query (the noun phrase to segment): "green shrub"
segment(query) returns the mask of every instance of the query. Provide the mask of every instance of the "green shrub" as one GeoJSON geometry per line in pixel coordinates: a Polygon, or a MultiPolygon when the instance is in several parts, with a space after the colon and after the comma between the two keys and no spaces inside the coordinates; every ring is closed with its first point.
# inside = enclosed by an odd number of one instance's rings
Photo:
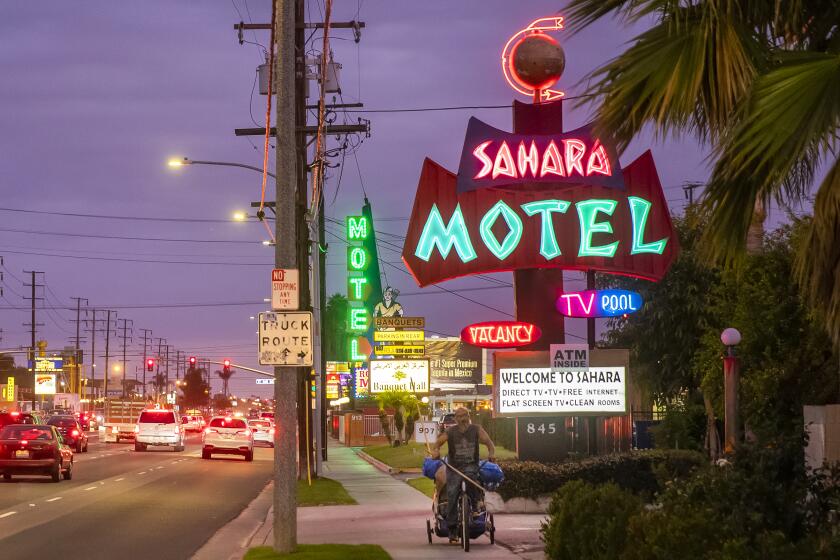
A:
{"type": "Polygon", "coordinates": [[[490,437],[496,446],[500,446],[512,450],[516,449],[516,418],[499,417],[493,418],[489,411],[479,411],[476,415],[477,423],[483,427],[490,437]]]}
{"type": "Polygon", "coordinates": [[[591,484],[614,483],[619,487],[649,499],[662,490],[663,485],[671,480],[683,478],[708,462],[701,453],[684,450],[652,450],[586,458],[578,461],[562,463],[547,464],[528,461],[520,462],[503,462],[502,467],[505,473],[505,479],[498,491],[505,500],[515,497],[535,498],[555,492],[569,482],[579,480],[591,484]]]}
{"type": "Polygon", "coordinates": [[[572,481],[563,486],[554,496],[549,508],[549,521],[542,525],[541,532],[547,558],[554,560],[619,560],[624,549],[628,521],[640,512],[642,507],[641,499],[611,483],[595,486],[579,481],[572,481]]]}

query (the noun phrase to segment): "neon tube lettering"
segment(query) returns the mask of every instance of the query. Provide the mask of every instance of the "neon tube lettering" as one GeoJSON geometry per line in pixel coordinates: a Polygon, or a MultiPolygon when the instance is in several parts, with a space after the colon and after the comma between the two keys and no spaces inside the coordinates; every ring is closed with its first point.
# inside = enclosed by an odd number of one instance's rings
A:
{"type": "Polygon", "coordinates": [[[523,231],[523,227],[522,222],[518,215],[504,201],[500,200],[484,215],[480,223],[479,231],[484,244],[497,259],[503,260],[513,252],[519,244],[523,231]],[[504,218],[509,230],[501,243],[497,239],[491,229],[500,215],[504,218]]]}
{"type": "Polygon", "coordinates": [[[362,300],[364,295],[362,286],[367,283],[367,278],[363,277],[356,278],[350,278],[348,279],[351,284],[353,284],[353,292],[352,297],[355,299],[362,300]]]}
{"type": "Polygon", "coordinates": [[[368,327],[368,323],[367,310],[363,308],[358,308],[354,309],[350,309],[350,319],[349,330],[354,331],[366,331],[368,327]]]}
{"type": "Polygon", "coordinates": [[[352,269],[357,270],[364,270],[367,265],[367,253],[365,249],[361,247],[353,247],[350,251],[350,265],[352,269]]]}
{"type": "Polygon", "coordinates": [[[362,216],[347,216],[347,237],[349,241],[358,241],[365,240],[368,236],[368,221],[366,217],[362,216]]]}
{"type": "Polygon", "coordinates": [[[540,163],[539,160],[539,154],[535,142],[532,140],[526,153],[524,142],[519,142],[518,153],[518,169],[520,177],[525,177],[526,173],[530,167],[530,173],[532,177],[537,177],[537,169],[540,163]]]}
{"type": "Polygon", "coordinates": [[[604,147],[596,141],[596,143],[588,159],[586,171],[586,175],[588,176],[596,173],[608,176],[611,176],[611,166],[604,147]]]}
{"type": "Polygon", "coordinates": [[[470,239],[469,235],[460,206],[458,204],[450,219],[449,224],[445,225],[436,204],[433,205],[421,235],[415,253],[417,257],[428,262],[435,247],[439,250],[442,258],[446,259],[450,251],[454,247],[462,262],[468,262],[474,260],[477,256],[470,239]]]}
{"type": "Polygon", "coordinates": [[[568,175],[571,176],[573,171],[577,170],[578,174],[584,177],[584,171],[582,165],[582,161],[586,148],[585,143],[577,139],[567,139],[563,141],[565,149],[565,164],[568,175]]]}
{"type": "Polygon", "coordinates": [[[357,338],[352,338],[350,341],[350,361],[367,361],[368,356],[359,353],[359,342],[357,338]]]}
{"type": "Polygon", "coordinates": [[[513,178],[517,177],[515,164],[507,142],[503,141],[496,155],[492,172],[492,179],[495,179],[501,175],[513,178]]]}
{"type": "Polygon", "coordinates": [[[493,162],[489,156],[485,152],[485,150],[493,141],[485,141],[477,146],[473,152],[473,154],[482,164],[482,169],[476,174],[475,179],[480,179],[485,177],[489,174],[493,167],[493,162]]]}
{"type": "Polygon", "coordinates": [[[616,241],[607,245],[592,246],[592,236],[596,233],[613,233],[611,222],[596,222],[597,214],[601,212],[611,216],[617,205],[616,200],[604,199],[590,199],[576,203],[580,224],[580,244],[578,256],[613,257],[620,242],[616,241]]]}
{"type": "Polygon", "coordinates": [[[552,221],[552,213],[555,212],[565,213],[570,206],[570,202],[562,200],[556,200],[550,199],[531,202],[521,205],[522,208],[528,216],[533,216],[537,214],[541,214],[541,231],[540,254],[549,260],[561,255],[561,251],[558,245],[552,221]]]}
{"type": "Polygon", "coordinates": [[[643,242],[646,224],[651,206],[651,203],[646,200],[639,197],[630,196],[628,199],[630,206],[633,233],[631,249],[631,255],[646,253],[658,254],[662,254],[666,246],[668,239],[667,237],[654,242],[646,243],[643,242]]]}
{"type": "Polygon", "coordinates": [[[540,171],[540,178],[544,177],[549,174],[560,176],[565,176],[564,166],[556,143],[552,139],[549,143],[544,154],[540,171]]]}

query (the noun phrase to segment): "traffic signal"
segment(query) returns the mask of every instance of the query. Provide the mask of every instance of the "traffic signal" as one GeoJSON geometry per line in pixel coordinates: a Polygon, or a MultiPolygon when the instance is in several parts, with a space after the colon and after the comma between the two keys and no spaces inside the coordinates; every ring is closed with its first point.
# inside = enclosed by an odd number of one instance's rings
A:
{"type": "Polygon", "coordinates": [[[196,364],[197,361],[195,356],[190,356],[189,359],[189,367],[191,368],[195,368],[196,364]]]}
{"type": "Polygon", "coordinates": [[[315,375],[311,375],[310,386],[310,390],[311,398],[315,399],[317,397],[316,386],[316,379],[315,375]]]}
{"type": "Polygon", "coordinates": [[[228,358],[223,361],[223,370],[225,374],[230,373],[231,367],[231,362],[228,358]]]}
{"type": "Polygon", "coordinates": [[[154,371],[155,365],[155,360],[152,358],[148,358],[146,362],[146,367],[148,372],[150,372],[154,371]]]}

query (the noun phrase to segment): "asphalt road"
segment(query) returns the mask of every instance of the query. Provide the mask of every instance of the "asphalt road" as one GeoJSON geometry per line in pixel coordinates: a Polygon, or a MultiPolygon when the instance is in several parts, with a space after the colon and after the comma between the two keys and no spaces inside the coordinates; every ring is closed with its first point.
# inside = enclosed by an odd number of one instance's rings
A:
{"type": "Polygon", "coordinates": [[[78,559],[90,560],[94,558],[176,560],[187,559],[220,528],[239,514],[267,484],[272,475],[273,453],[270,448],[256,448],[254,462],[249,463],[236,456],[220,456],[210,461],[200,459],[200,436],[191,435],[184,452],[178,453],[165,449],[136,453],[131,444],[100,444],[97,437],[91,439],[89,453],[75,455],[73,481],[52,482],[46,477],[16,477],[10,482],[0,480],[0,557],[4,560],[26,560],[35,558],[78,559]]]}

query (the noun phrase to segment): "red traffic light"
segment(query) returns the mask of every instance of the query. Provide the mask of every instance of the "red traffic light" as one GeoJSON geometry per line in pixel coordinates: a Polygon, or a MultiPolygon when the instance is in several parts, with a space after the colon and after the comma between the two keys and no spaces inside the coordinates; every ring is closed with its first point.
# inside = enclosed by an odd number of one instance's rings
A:
{"type": "Polygon", "coordinates": [[[189,365],[194,367],[196,364],[196,357],[192,356],[190,356],[189,359],[189,365]]]}
{"type": "Polygon", "coordinates": [[[229,372],[231,367],[231,362],[229,359],[225,359],[224,361],[223,359],[223,369],[225,373],[229,372]]]}
{"type": "Polygon", "coordinates": [[[151,358],[148,358],[146,362],[147,371],[153,371],[155,366],[155,360],[151,358]]]}

